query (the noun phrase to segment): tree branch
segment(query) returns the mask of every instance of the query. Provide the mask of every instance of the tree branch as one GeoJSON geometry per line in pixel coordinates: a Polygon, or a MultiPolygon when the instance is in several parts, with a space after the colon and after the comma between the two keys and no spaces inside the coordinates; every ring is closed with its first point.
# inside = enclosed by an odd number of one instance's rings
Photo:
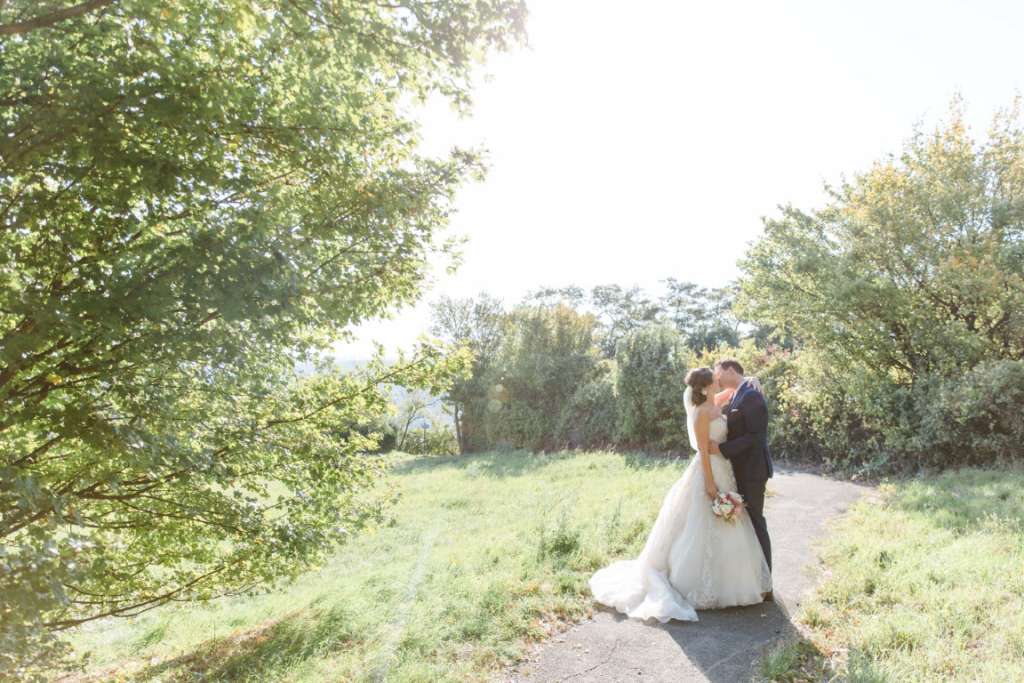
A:
{"type": "Polygon", "coordinates": [[[27,33],[34,30],[51,27],[64,20],[80,16],[112,4],[118,0],[89,0],[76,5],[23,21],[6,24],[0,24],[0,35],[11,35],[27,33]]]}
{"type": "MultiPolygon", "coordinates": [[[[79,618],[71,618],[43,623],[44,627],[55,630],[65,630],[98,619],[113,616],[123,617],[134,616],[159,606],[173,599],[178,595],[230,567],[232,565],[222,564],[214,569],[191,580],[170,591],[128,605],[116,607],[103,612],[79,618]]],[[[77,590],[75,586],[64,584],[67,588],[73,591],[77,590]]],[[[71,600],[75,605],[78,601],[71,600]]]]}

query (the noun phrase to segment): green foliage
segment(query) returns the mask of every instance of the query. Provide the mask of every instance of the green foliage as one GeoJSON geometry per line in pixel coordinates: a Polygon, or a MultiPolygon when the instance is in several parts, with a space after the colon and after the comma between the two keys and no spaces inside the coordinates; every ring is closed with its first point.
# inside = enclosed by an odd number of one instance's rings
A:
{"type": "MultiPolygon", "coordinates": [[[[638,287],[625,288],[616,284],[594,286],[588,295],[581,287],[542,288],[527,296],[526,303],[547,305],[564,304],[581,311],[592,312],[597,318],[599,325],[598,338],[602,353],[606,358],[614,358],[618,344],[624,337],[641,328],[658,323],[674,326],[682,335],[687,346],[696,352],[721,346],[737,344],[743,334],[742,325],[732,311],[736,285],[710,289],[670,277],[664,280],[664,291],[655,298],[638,287]]],[[[760,340],[766,339],[766,332],[759,327],[751,331],[760,340]]]]}
{"type": "Polygon", "coordinates": [[[617,444],[618,428],[620,422],[619,403],[616,386],[617,382],[617,370],[614,361],[602,361],[598,366],[599,376],[578,387],[560,413],[556,431],[556,441],[571,448],[608,448],[617,444]]]}
{"type": "Polygon", "coordinates": [[[898,421],[902,408],[899,399],[905,391],[865,373],[839,373],[824,355],[805,348],[798,353],[784,354],[765,373],[769,378],[766,388],[772,411],[770,434],[773,451],[786,458],[818,462],[833,468],[864,467],[879,469],[889,465],[884,437],[886,430],[898,421]]]}
{"type": "Polygon", "coordinates": [[[663,449],[688,449],[687,424],[683,399],[687,369],[695,366],[696,360],[675,329],[666,325],[653,325],[637,330],[620,341],[616,352],[617,372],[617,391],[620,398],[620,440],[627,444],[654,444],[663,449]]]}
{"type": "Polygon", "coordinates": [[[444,398],[452,411],[460,453],[487,448],[488,442],[485,427],[493,378],[506,328],[507,319],[502,302],[482,292],[478,297],[457,299],[443,297],[432,305],[431,332],[441,338],[466,347],[473,353],[473,366],[471,374],[454,382],[444,398]]]}
{"type": "Polygon", "coordinates": [[[431,425],[430,427],[416,428],[410,430],[401,448],[402,452],[415,455],[459,455],[459,445],[454,431],[447,425],[431,425]]]}
{"type": "Polygon", "coordinates": [[[598,356],[594,341],[596,322],[593,316],[580,313],[567,306],[560,304],[555,306],[522,306],[512,311],[507,320],[507,335],[503,340],[499,359],[492,380],[486,417],[487,430],[494,443],[505,443],[537,450],[559,446],[554,441],[560,414],[578,387],[595,376],[598,356]]]}
{"type": "Polygon", "coordinates": [[[505,313],[501,303],[485,294],[465,299],[443,298],[434,305],[431,332],[447,340],[471,348],[475,358],[472,377],[454,384],[446,399],[456,417],[457,434],[464,453],[502,446],[540,448],[625,446],[667,450],[688,449],[684,426],[675,423],[683,413],[681,379],[695,352],[738,342],[743,327],[731,311],[734,287],[710,290],[669,278],[662,296],[652,297],[637,287],[601,284],[587,293],[581,287],[541,288],[527,295],[517,309],[505,313]],[[638,374],[625,380],[631,394],[622,394],[616,366],[617,349],[653,334],[673,335],[672,350],[662,349],[666,357],[659,361],[632,359],[629,371],[638,374]],[[569,330],[568,320],[588,321],[578,328],[587,330],[584,336],[569,330]],[[648,367],[649,362],[669,364],[662,368],[648,367]],[[524,311],[539,312],[524,316],[524,311]]]}
{"type": "Polygon", "coordinates": [[[663,307],[637,287],[626,289],[614,284],[594,287],[591,293],[591,302],[601,324],[600,346],[605,357],[614,358],[619,341],[637,329],[657,321],[663,312],[663,307]]]}
{"type": "MultiPolygon", "coordinates": [[[[366,493],[379,474],[375,461],[362,456],[376,441],[359,428],[382,407],[377,384],[391,380],[444,392],[447,379],[468,365],[468,356],[426,347],[422,356],[388,369],[376,363],[362,376],[294,378],[295,363],[311,360],[355,323],[417,298],[429,258],[452,252],[441,236],[458,186],[481,171],[476,156],[460,150],[442,159],[421,157],[406,102],[438,92],[462,106],[475,60],[521,36],[522,6],[514,0],[377,5],[350,0],[310,1],[124,0],[46,28],[18,30],[0,43],[0,438],[0,511],[2,615],[0,665],[8,671],[49,657],[47,633],[106,615],[130,615],[170,600],[202,600],[259,586],[318,562],[333,545],[380,510],[366,493]]],[[[0,4],[0,25],[44,16],[62,4],[15,1],[0,4]]]]}
{"type": "Polygon", "coordinates": [[[740,324],[733,312],[734,286],[715,289],[703,288],[691,283],[668,278],[666,282],[667,291],[662,300],[666,317],[684,337],[688,347],[697,352],[725,345],[737,345],[740,338],[740,324]]]}
{"type": "Polygon", "coordinates": [[[994,361],[980,364],[963,376],[922,383],[916,387],[891,440],[895,448],[913,458],[915,463],[931,467],[951,465],[982,465],[1024,459],[1024,416],[1021,411],[1024,400],[1024,361],[994,361]]]}
{"type": "Polygon", "coordinates": [[[756,680],[774,683],[813,683],[824,680],[830,680],[829,671],[820,665],[821,655],[809,642],[798,639],[789,639],[778,644],[764,655],[759,662],[759,676],[756,680]]]}
{"type": "Polygon", "coordinates": [[[920,132],[908,142],[902,156],[882,161],[832,192],[832,203],[810,214],[788,206],[779,218],[766,221],[765,234],[743,261],[742,306],[748,316],[771,324],[826,354],[834,365],[870,371],[898,384],[910,384],[928,374],[947,375],[967,369],[981,361],[1024,356],[1024,133],[1017,108],[998,116],[987,141],[975,143],[956,107],[947,126],[928,136],[920,132]]]}
{"type": "Polygon", "coordinates": [[[843,466],[877,469],[980,463],[1020,455],[1018,423],[999,395],[1011,401],[1019,397],[1017,362],[1024,360],[1024,137],[1018,106],[997,116],[987,139],[979,143],[972,138],[956,105],[947,124],[928,136],[918,131],[899,157],[888,158],[831,191],[831,203],[811,213],[787,206],[778,218],[766,221],[764,235],[744,259],[739,307],[744,316],[774,327],[777,334],[796,341],[798,352],[785,364],[777,394],[773,440],[784,452],[843,466]]]}
{"type": "Polygon", "coordinates": [[[573,525],[568,508],[563,507],[554,523],[540,527],[537,536],[537,559],[563,566],[571,561],[578,553],[581,543],[581,531],[573,525]]]}

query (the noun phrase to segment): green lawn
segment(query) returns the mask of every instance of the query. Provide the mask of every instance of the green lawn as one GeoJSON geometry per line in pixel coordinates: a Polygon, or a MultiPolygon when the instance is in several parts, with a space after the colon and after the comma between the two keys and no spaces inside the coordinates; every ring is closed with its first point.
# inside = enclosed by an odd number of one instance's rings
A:
{"type": "Polygon", "coordinates": [[[88,670],[96,680],[169,681],[221,680],[264,681],[380,680],[385,672],[389,681],[483,681],[493,671],[515,660],[527,641],[543,638],[562,621],[582,618],[591,608],[585,587],[591,572],[614,557],[636,554],[669,486],[686,464],[606,453],[550,455],[499,453],[464,458],[416,459],[396,455],[392,478],[401,492],[390,523],[352,540],[323,569],[265,595],[227,599],[199,607],[167,607],[133,619],[103,622],[75,634],[75,647],[92,655],[88,670]]]}
{"type": "Polygon", "coordinates": [[[833,529],[823,553],[827,578],[799,616],[807,638],[781,646],[762,661],[762,673],[766,679],[782,681],[823,681],[835,676],[848,681],[1024,681],[1024,471],[966,470],[884,486],[881,490],[881,501],[861,503],[833,529]]]}

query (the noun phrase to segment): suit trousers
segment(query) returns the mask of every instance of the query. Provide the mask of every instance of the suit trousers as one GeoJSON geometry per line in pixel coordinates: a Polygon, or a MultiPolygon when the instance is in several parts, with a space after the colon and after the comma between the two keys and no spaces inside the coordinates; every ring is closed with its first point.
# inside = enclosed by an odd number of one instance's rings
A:
{"type": "Polygon", "coordinates": [[[741,480],[737,479],[738,492],[744,498],[746,511],[749,515],[757,537],[770,570],[772,566],[771,547],[766,521],[764,515],[764,502],[766,486],[766,480],[761,479],[751,480],[741,480]]]}

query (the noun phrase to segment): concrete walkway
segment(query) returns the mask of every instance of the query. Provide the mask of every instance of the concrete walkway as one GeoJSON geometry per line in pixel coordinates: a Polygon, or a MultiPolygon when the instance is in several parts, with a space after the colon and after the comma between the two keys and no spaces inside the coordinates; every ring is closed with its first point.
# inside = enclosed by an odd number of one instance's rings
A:
{"type": "Polygon", "coordinates": [[[591,619],[539,646],[529,658],[500,679],[511,683],[571,681],[575,683],[639,681],[650,682],[712,681],[718,683],[750,681],[755,672],[755,662],[769,644],[796,631],[789,616],[796,613],[805,595],[815,585],[815,543],[826,530],[825,521],[843,512],[870,488],[780,468],[768,485],[766,513],[773,546],[775,603],[701,612],[699,622],[646,623],[632,620],[602,606],[591,619]]]}

